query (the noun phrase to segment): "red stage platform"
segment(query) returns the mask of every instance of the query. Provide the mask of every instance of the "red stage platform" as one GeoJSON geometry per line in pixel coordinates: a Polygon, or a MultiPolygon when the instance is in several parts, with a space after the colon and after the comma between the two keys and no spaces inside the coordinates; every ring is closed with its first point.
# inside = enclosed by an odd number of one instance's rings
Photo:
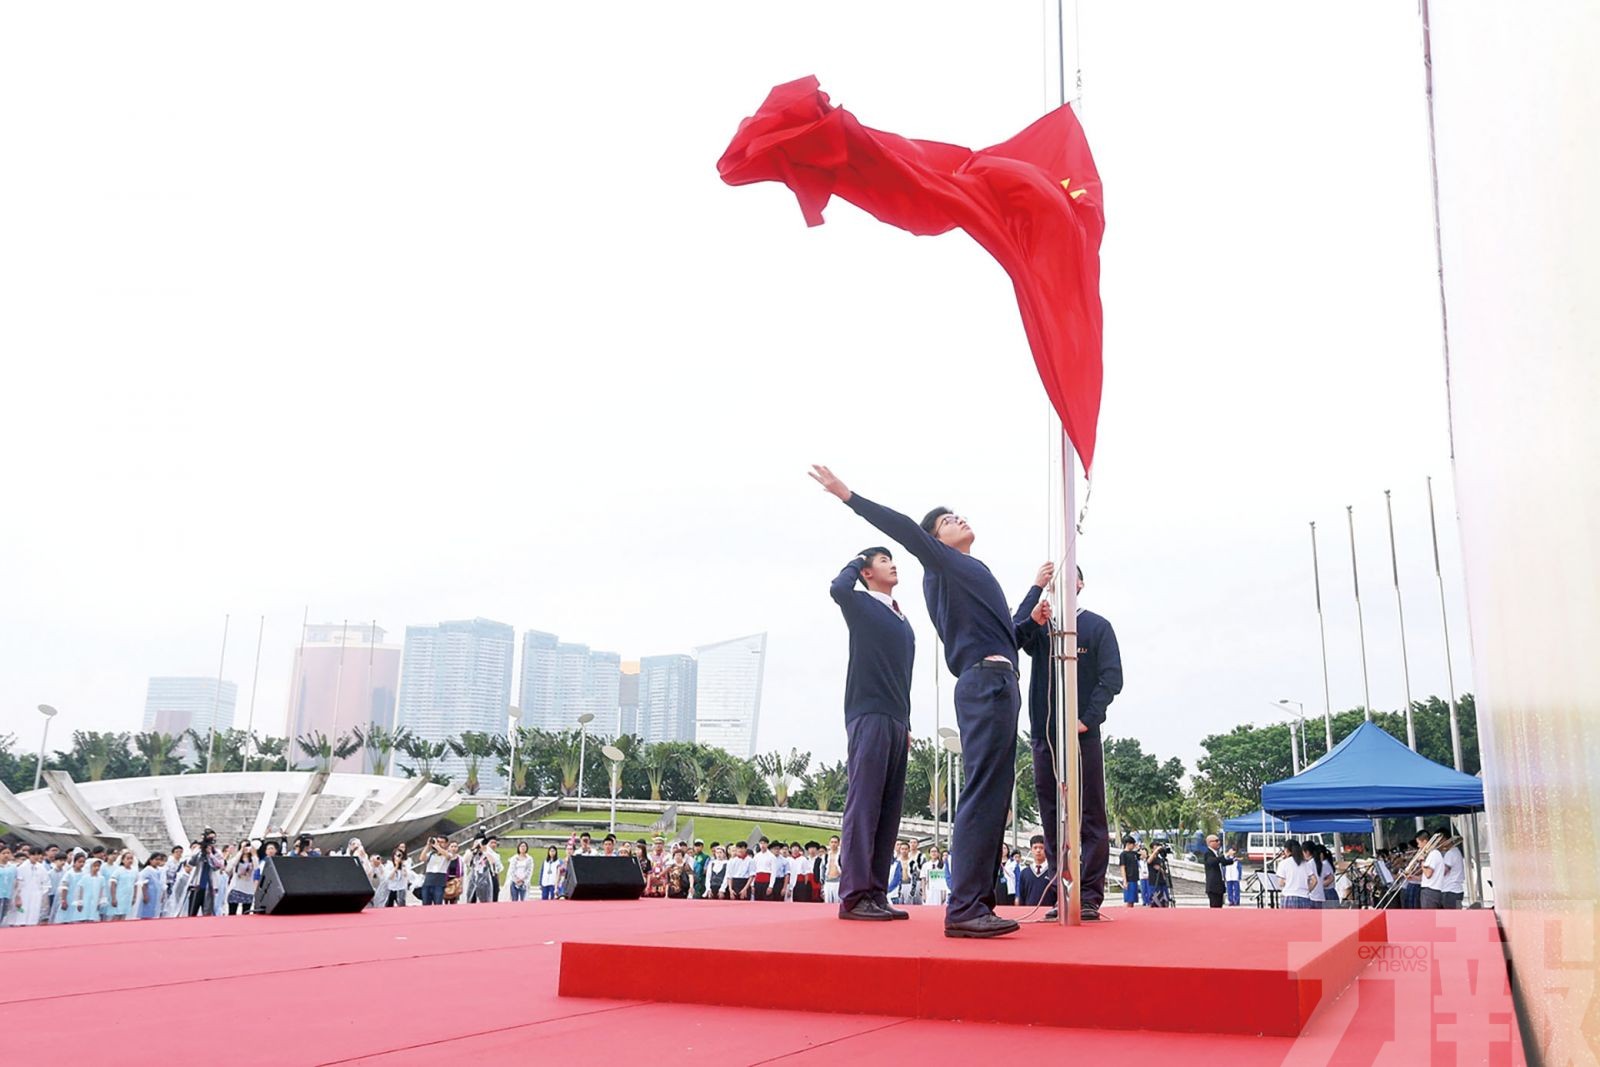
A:
{"type": "MultiPolygon", "coordinates": [[[[207,1035],[230,1066],[355,1063],[436,1067],[442,1060],[483,1065],[555,1061],[581,1067],[643,1057],[654,1067],[782,1063],[798,1067],[943,1061],[1055,1062],[1071,1057],[1118,1063],[1225,1063],[1232,1067],[1343,1064],[1523,1064],[1498,933],[1489,912],[1388,913],[1388,943],[1362,947],[1369,964],[1343,994],[1317,1009],[1297,1038],[955,1022],[914,1017],[670,1003],[670,983],[695,977],[694,948],[708,938],[736,946],[721,976],[731,987],[781,978],[789,988],[814,991],[813,1009],[837,995],[799,967],[777,976],[774,957],[846,929],[819,907],[653,901],[528,903],[379,910],[351,916],[253,917],[0,929],[0,1023],[8,1062],[31,1063],[73,1055],[74,1041],[95,1034],[126,1064],[163,1064],[190,1038],[207,1035]],[[618,943],[639,945],[640,958],[624,953],[614,973],[621,982],[640,970],[645,948],[681,946],[685,960],[647,998],[599,999],[557,996],[559,960],[565,942],[618,943]]],[[[1068,931],[1028,927],[1009,948],[1022,957],[1061,938],[1126,936],[1160,956],[1197,944],[1226,960],[1252,923],[1268,930],[1288,913],[1190,911],[1118,911],[1113,925],[1068,931]]],[[[1172,1017],[1197,1015],[1187,993],[1139,981],[1109,962],[1088,1000],[1161,1003],[1172,1017]]],[[[1028,990],[1028,959],[994,970],[997,993],[1047,999],[1028,990]]],[[[927,918],[868,930],[852,936],[907,939],[927,934],[927,918]]],[[[937,954],[999,954],[1002,946],[939,940],[937,954]]],[[[1242,988],[1225,972],[1217,981],[1234,995],[1224,1013],[1244,1010],[1242,988]]]]}
{"type": "MultiPolygon", "coordinates": [[[[568,939],[561,950],[560,992],[565,995],[1056,1026],[1296,1036],[1320,1005],[1337,997],[1369,962],[1368,948],[1387,942],[1384,912],[1133,909],[1109,913],[1106,921],[1066,929],[1051,923],[1028,923],[1017,933],[988,941],[944,938],[942,908],[911,908],[911,921],[866,924],[839,921],[831,909],[712,904],[678,910],[679,924],[642,944],[625,929],[600,939],[568,939]],[[1106,996],[1106,989],[1138,990],[1138,996],[1106,996]]],[[[1020,920],[1026,909],[1002,909],[1020,920]]]]}

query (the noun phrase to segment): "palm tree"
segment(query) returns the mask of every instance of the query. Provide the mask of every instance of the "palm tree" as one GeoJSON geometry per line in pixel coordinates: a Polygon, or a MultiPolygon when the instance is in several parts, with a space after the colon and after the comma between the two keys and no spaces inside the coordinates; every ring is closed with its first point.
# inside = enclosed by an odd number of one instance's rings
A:
{"type": "Polygon", "coordinates": [[[376,723],[370,723],[364,731],[360,726],[353,729],[353,736],[367,750],[369,766],[375,775],[387,775],[392,754],[400,745],[400,741],[410,732],[404,727],[391,729],[376,723]]]}
{"type": "Polygon", "coordinates": [[[684,766],[692,781],[696,802],[703,804],[708,803],[717,783],[729,773],[730,765],[727,755],[722,749],[701,747],[698,752],[685,759],[684,766]]]}
{"type": "Polygon", "coordinates": [[[258,769],[273,771],[287,769],[288,753],[288,738],[266,736],[259,739],[255,745],[255,753],[253,758],[261,761],[258,769]]]}
{"type": "Polygon", "coordinates": [[[831,765],[825,764],[820,766],[817,774],[805,776],[806,785],[810,789],[818,811],[827,811],[831,810],[834,799],[843,795],[847,787],[847,768],[842,760],[831,765]]]}
{"type": "Polygon", "coordinates": [[[561,791],[563,796],[575,795],[577,789],[578,777],[582,770],[580,763],[583,753],[582,730],[566,730],[554,737],[554,751],[555,761],[561,777],[561,791]]]}
{"type": "Polygon", "coordinates": [[[101,781],[119,746],[123,752],[127,751],[128,735],[93,731],[84,732],[74,731],[74,745],[81,751],[88,781],[101,781]]]}
{"type": "Polygon", "coordinates": [[[459,739],[450,739],[449,746],[453,754],[466,760],[465,788],[468,795],[476,795],[480,784],[479,770],[482,759],[502,757],[508,752],[508,742],[503,735],[477,731],[464,731],[459,739]]]}
{"type": "Polygon", "coordinates": [[[668,743],[655,743],[645,746],[640,756],[640,761],[650,783],[651,801],[660,801],[662,797],[661,788],[663,778],[667,771],[677,760],[677,755],[668,743]]]}
{"type": "Polygon", "coordinates": [[[353,734],[345,733],[331,739],[320,730],[296,737],[296,744],[302,753],[314,761],[313,769],[320,772],[331,771],[333,761],[348,758],[360,749],[361,743],[353,734]]]}
{"type": "Polygon", "coordinates": [[[796,777],[803,775],[810,762],[811,752],[802,753],[794,748],[786,759],[779,751],[755,758],[764,778],[770,782],[775,798],[775,802],[778,807],[787,807],[790,782],[796,777]]]}
{"type": "Polygon", "coordinates": [[[413,761],[411,766],[403,768],[408,777],[419,776],[435,780],[434,764],[448,752],[450,747],[447,740],[429,741],[409,732],[398,747],[401,753],[413,761]]]}
{"type": "Polygon", "coordinates": [[[738,805],[743,806],[747,804],[750,793],[763,782],[765,774],[755,760],[740,760],[733,763],[729,772],[729,785],[738,805]]]}
{"type": "Polygon", "coordinates": [[[182,740],[182,736],[153,731],[136,734],[133,740],[136,749],[146,761],[150,776],[160,776],[165,773],[169,763],[177,763],[177,749],[182,740]]]}

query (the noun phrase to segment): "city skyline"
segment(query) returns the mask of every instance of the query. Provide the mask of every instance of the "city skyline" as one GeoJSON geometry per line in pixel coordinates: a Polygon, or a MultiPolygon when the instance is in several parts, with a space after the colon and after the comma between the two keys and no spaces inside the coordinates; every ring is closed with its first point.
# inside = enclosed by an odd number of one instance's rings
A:
{"type": "MultiPolygon", "coordinates": [[[[286,713],[286,737],[292,745],[296,738],[320,732],[331,739],[373,726],[393,731],[396,721],[402,647],[383,643],[386,632],[374,622],[352,626],[348,623],[308,624],[302,646],[296,650],[290,680],[290,704],[286,713]]],[[[372,752],[364,746],[350,756],[333,760],[333,770],[371,770],[372,752]]]]}
{"type": "MultiPolygon", "coordinates": [[[[408,626],[403,646],[398,723],[423,740],[437,742],[461,736],[464,732],[474,731],[504,736],[507,731],[514,652],[514,630],[510,625],[481,617],[470,620],[448,621],[431,626],[408,626]]],[[[484,760],[478,766],[479,791],[492,792],[503,789],[505,780],[494,760],[484,760]]],[[[435,765],[436,771],[456,781],[467,777],[467,758],[448,752],[435,765]]]]}

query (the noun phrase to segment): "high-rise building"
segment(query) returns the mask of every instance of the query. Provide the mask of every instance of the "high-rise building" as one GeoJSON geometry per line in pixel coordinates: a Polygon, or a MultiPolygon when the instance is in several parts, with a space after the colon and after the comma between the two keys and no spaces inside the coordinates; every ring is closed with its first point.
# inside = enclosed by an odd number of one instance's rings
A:
{"type": "MultiPolygon", "coordinates": [[[[436,741],[474,731],[503,735],[507,733],[515,639],[511,625],[480,618],[407,628],[402,659],[398,722],[425,740],[436,741]]],[[[505,784],[494,760],[484,760],[479,767],[479,790],[499,791],[505,784]]],[[[448,755],[435,769],[457,781],[465,780],[465,759],[448,755]]]]}
{"type": "Polygon", "coordinates": [[[595,717],[590,728],[609,735],[617,730],[619,714],[620,657],[617,653],[592,650],[587,645],[560,642],[556,635],[528,630],[524,635],[519,700],[525,726],[557,732],[578,728],[580,715],[591,712],[595,717]]]}
{"type": "Polygon", "coordinates": [[[676,654],[644,657],[640,660],[637,732],[644,742],[696,740],[697,688],[697,667],[695,659],[689,655],[676,654]]]}
{"type": "Polygon", "coordinates": [[[142,730],[181,736],[190,728],[203,737],[214,727],[219,731],[233,729],[238,687],[233,682],[222,680],[220,689],[216,677],[151,677],[148,681],[142,730]]]}
{"type": "MultiPolygon", "coordinates": [[[[365,731],[374,725],[390,730],[395,727],[397,694],[401,668],[401,647],[384,643],[385,631],[372,623],[346,624],[329,623],[307,626],[302,647],[296,650],[292,671],[287,734],[293,758],[302,756],[294,740],[319,732],[334,740],[357,729],[365,731]]],[[[369,749],[363,748],[351,756],[334,762],[333,770],[364,772],[372,769],[369,749]]]]}
{"type": "Polygon", "coordinates": [[[639,734],[640,665],[638,661],[623,661],[620,666],[619,691],[619,711],[617,731],[618,736],[639,734]]]}
{"type": "Polygon", "coordinates": [[[697,648],[696,709],[695,738],[699,743],[721,747],[738,758],[749,758],[755,754],[767,634],[762,633],[697,648]]]}

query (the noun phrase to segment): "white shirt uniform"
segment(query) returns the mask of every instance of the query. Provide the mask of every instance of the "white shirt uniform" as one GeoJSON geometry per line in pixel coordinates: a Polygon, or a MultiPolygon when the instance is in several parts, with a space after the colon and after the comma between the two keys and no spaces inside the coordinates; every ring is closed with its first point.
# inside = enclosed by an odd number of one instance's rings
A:
{"type": "Polygon", "coordinates": [[[1448,870],[1443,883],[1443,893],[1465,894],[1465,874],[1464,857],[1458,847],[1452,846],[1444,854],[1443,858],[1448,870]]]}
{"type": "Polygon", "coordinates": [[[1431,874],[1424,874],[1421,888],[1437,890],[1443,892],[1448,871],[1446,858],[1437,850],[1432,850],[1424,861],[1424,866],[1431,870],[1431,874]]]}

